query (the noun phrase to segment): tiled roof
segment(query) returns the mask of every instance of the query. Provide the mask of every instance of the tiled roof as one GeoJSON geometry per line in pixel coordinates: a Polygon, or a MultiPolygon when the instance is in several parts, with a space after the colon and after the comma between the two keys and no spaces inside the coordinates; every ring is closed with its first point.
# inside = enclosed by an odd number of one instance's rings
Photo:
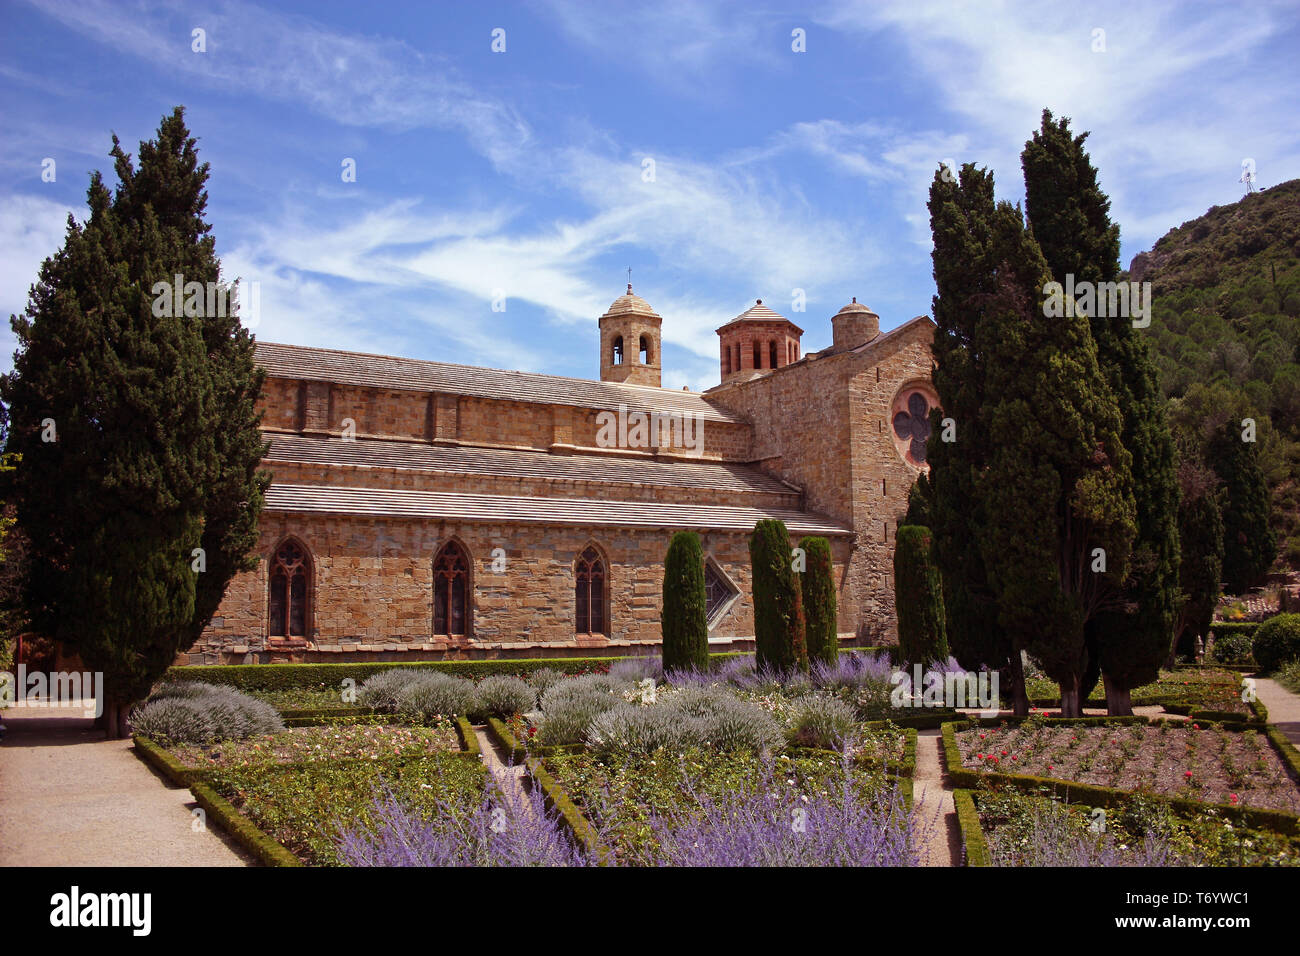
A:
{"type": "Polygon", "coordinates": [[[786,317],[780,314],[763,304],[761,300],[757,300],[755,304],[718,329],[719,332],[733,324],[740,322],[752,321],[769,322],[781,322],[790,323],[801,335],[803,330],[786,317]]]}
{"type": "Polygon", "coordinates": [[[446,446],[383,440],[325,438],[270,434],[271,446],[266,458],[270,462],[302,462],[327,465],[366,466],[461,474],[603,482],[621,482],[738,492],[793,495],[798,492],[756,469],[729,463],[706,461],[661,461],[628,457],[581,454],[554,454],[546,452],[466,446],[446,446]]]}
{"type": "Polygon", "coordinates": [[[256,342],[256,360],[273,377],[330,382],[361,387],[439,392],[490,399],[574,406],[583,408],[617,411],[621,403],[629,410],[700,416],[703,421],[743,423],[744,418],[708,403],[698,392],[622,384],[516,371],[508,371],[411,359],[262,342],[256,342]]]}
{"type": "Polygon", "coordinates": [[[582,526],[750,531],[760,518],[781,519],[793,534],[852,535],[851,530],[821,516],[795,510],[677,504],[463,494],[405,490],[272,484],[266,494],[266,511],[274,513],[341,514],[360,516],[442,519],[472,522],[582,526]]]}

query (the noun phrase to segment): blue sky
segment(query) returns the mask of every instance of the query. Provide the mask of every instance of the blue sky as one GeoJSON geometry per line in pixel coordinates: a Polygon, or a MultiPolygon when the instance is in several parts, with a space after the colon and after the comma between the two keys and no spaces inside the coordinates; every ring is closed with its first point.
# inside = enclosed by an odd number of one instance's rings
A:
{"type": "MultiPolygon", "coordinates": [[[[718,382],[716,329],[760,297],[805,329],[804,352],[830,344],[830,316],[853,296],[878,311],[885,330],[930,310],[932,286],[926,190],[940,160],[991,166],[1002,198],[1022,198],[1019,153],[1045,106],[1092,133],[1088,144],[1122,230],[1124,263],[1172,227],[1239,196],[1242,158],[1253,157],[1263,186],[1300,176],[1300,8],[1294,3],[1020,3],[828,2],[777,7],[766,3],[654,2],[187,4],[82,1],[5,2],[0,14],[0,313],[21,311],[41,259],[59,247],[68,211],[83,217],[88,171],[99,168],[114,182],[107,154],[115,131],[130,152],[179,103],[211,168],[209,213],[225,273],[261,283],[260,339],[587,377],[598,375],[596,320],[628,281],[664,317],[664,385],[703,388],[718,382]],[[343,159],[356,160],[356,182],[342,182],[343,159]],[[44,158],[56,160],[56,181],[41,181],[44,158]],[[192,51],[193,29],[205,30],[207,52],[192,51]],[[505,53],[491,50],[495,29],[505,30],[505,53]],[[791,308],[796,288],[806,293],[806,312],[791,308]],[[794,52],[793,30],[804,30],[806,51],[794,52]],[[499,289],[506,311],[491,309],[499,289]]],[[[0,335],[0,366],[10,368],[14,339],[6,324],[0,335]]]]}

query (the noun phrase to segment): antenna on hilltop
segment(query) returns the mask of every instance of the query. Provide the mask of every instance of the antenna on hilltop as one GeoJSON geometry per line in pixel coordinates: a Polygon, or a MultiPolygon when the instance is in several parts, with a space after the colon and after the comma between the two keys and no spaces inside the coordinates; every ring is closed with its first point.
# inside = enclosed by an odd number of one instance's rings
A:
{"type": "Polygon", "coordinates": [[[1256,172],[1255,161],[1251,158],[1246,158],[1242,160],[1241,168],[1242,170],[1239,182],[1245,183],[1246,189],[1246,194],[1248,195],[1257,191],[1255,184],[1256,172]]]}

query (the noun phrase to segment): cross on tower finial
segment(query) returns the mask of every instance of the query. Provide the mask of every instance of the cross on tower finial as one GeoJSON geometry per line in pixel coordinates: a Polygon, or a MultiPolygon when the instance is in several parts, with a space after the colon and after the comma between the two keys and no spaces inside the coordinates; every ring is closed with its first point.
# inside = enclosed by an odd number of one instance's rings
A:
{"type": "Polygon", "coordinates": [[[628,274],[628,283],[627,290],[630,295],[632,292],[632,287],[631,280],[632,268],[629,266],[627,270],[628,274]]]}

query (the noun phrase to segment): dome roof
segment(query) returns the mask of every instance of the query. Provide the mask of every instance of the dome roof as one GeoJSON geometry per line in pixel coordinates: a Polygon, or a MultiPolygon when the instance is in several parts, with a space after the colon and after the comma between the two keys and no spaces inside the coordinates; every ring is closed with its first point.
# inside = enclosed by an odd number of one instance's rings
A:
{"type": "Polygon", "coordinates": [[[853,297],[852,302],[846,305],[840,309],[837,315],[860,314],[868,314],[878,317],[876,313],[865,305],[857,302],[856,297],[853,297]]]}
{"type": "Polygon", "coordinates": [[[630,282],[627,287],[627,293],[614,300],[604,315],[608,316],[628,314],[639,314],[649,316],[658,317],[658,315],[646,301],[632,292],[632,287],[630,282]]]}

